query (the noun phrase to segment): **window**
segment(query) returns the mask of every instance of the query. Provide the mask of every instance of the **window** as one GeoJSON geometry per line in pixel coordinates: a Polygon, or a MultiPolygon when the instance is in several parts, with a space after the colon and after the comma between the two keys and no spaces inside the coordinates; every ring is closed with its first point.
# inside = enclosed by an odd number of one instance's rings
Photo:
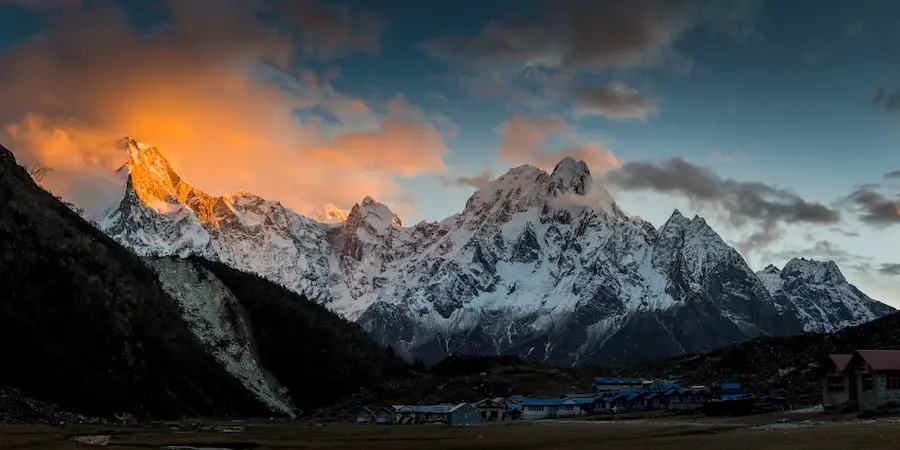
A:
{"type": "Polygon", "coordinates": [[[827,378],[827,392],[844,392],[845,388],[844,381],[843,377],[836,376],[832,376],[827,378]]]}
{"type": "Polygon", "coordinates": [[[890,390],[900,390],[900,375],[889,375],[887,379],[887,388],[890,390]]]}
{"type": "Polygon", "coordinates": [[[543,411],[544,407],[542,406],[529,406],[529,410],[532,411],[543,411]]]}
{"type": "Polygon", "coordinates": [[[575,410],[574,409],[574,405],[564,405],[564,410],[569,411],[575,410]]]}
{"type": "Polygon", "coordinates": [[[862,390],[865,391],[870,391],[874,390],[874,385],[873,378],[871,374],[867,374],[869,375],[863,375],[862,378],[862,390]]]}

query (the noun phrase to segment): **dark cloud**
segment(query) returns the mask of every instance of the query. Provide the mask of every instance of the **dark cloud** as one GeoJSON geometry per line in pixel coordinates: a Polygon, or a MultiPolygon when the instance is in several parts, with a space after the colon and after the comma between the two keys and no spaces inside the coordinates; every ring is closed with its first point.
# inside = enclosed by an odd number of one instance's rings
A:
{"type": "Polygon", "coordinates": [[[600,115],[615,119],[644,119],[649,115],[659,110],[655,99],[650,95],[640,92],[624,83],[616,82],[609,83],[592,86],[580,86],[575,89],[576,96],[575,109],[577,113],[587,115],[600,115]]]}
{"type": "Polygon", "coordinates": [[[676,50],[675,45],[688,31],[702,27],[738,40],[745,40],[755,33],[755,21],[761,2],[757,0],[600,0],[596,1],[568,0],[544,0],[537,19],[514,19],[489,22],[477,35],[440,37],[420,43],[420,48],[433,57],[447,62],[467,73],[466,80],[482,89],[489,85],[502,90],[497,80],[507,82],[536,69],[567,72],[598,72],[608,69],[625,69],[667,66],[681,73],[689,71],[693,61],[676,50]]]}
{"type": "Polygon", "coordinates": [[[481,189],[491,182],[494,178],[493,173],[489,170],[484,170],[486,171],[473,176],[462,176],[454,178],[442,176],[440,178],[441,183],[446,186],[466,186],[473,187],[476,189],[481,189]]]}
{"type": "Polygon", "coordinates": [[[884,263],[879,266],[878,271],[881,274],[887,276],[900,276],[900,264],[896,263],[884,263]]]}
{"type": "Polygon", "coordinates": [[[882,176],[886,179],[888,179],[896,178],[900,179],[900,170],[896,170],[887,173],[882,176]]]}
{"type": "Polygon", "coordinates": [[[845,199],[845,203],[849,204],[851,209],[858,213],[858,218],[864,222],[875,225],[884,226],[900,224],[900,198],[891,199],[877,190],[879,185],[870,184],[859,187],[845,199]]]}
{"type": "Polygon", "coordinates": [[[879,86],[873,99],[874,104],[879,107],[883,107],[889,111],[893,111],[900,110],[900,91],[890,92],[879,86]]]}
{"type": "Polygon", "coordinates": [[[809,202],[792,192],[781,188],[760,183],[720,178],[708,169],[696,166],[680,158],[672,158],[661,164],[642,162],[627,162],[622,167],[607,174],[608,181],[621,189],[638,191],[647,190],[665,194],[681,195],[699,204],[713,206],[733,225],[740,227],[750,223],[759,225],[761,230],[746,237],[739,247],[745,252],[768,244],[780,237],[779,223],[790,223],[834,224],[840,220],[840,213],[820,203],[809,202]]]}

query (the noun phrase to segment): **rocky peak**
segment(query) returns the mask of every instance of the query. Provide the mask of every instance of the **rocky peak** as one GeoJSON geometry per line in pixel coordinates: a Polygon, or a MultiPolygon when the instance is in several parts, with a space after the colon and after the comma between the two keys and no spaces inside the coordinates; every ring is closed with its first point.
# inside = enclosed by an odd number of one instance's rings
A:
{"type": "Polygon", "coordinates": [[[585,195],[590,188],[593,180],[589,169],[586,163],[581,160],[576,160],[571,157],[566,157],[555,166],[551,176],[552,181],[558,189],[566,191],[573,191],[580,195],[585,195]]]}
{"type": "Polygon", "coordinates": [[[124,140],[124,149],[128,155],[128,160],[120,170],[127,170],[130,184],[139,198],[145,203],[160,201],[171,203],[185,201],[193,188],[180,177],[172,168],[167,160],[157,148],[147,145],[127,136],[124,140]]]}
{"type": "Polygon", "coordinates": [[[787,263],[782,272],[786,276],[803,278],[806,281],[818,284],[832,283],[837,284],[847,283],[847,281],[838,267],[833,261],[819,261],[811,259],[801,258],[794,258],[787,263]]]}
{"type": "Polygon", "coordinates": [[[349,214],[349,212],[341,209],[333,204],[329,203],[320,206],[313,211],[312,218],[319,222],[328,223],[340,223],[346,221],[349,214]]]}
{"type": "Polygon", "coordinates": [[[669,219],[659,229],[660,233],[667,236],[677,234],[682,234],[684,229],[692,222],[684,216],[678,209],[675,209],[669,219]]]}

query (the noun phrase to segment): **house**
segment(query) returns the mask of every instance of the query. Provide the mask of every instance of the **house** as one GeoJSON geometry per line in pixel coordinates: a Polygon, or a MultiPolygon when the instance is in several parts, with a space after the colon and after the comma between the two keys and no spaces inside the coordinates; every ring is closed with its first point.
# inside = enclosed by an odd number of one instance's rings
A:
{"type": "Polygon", "coordinates": [[[394,421],[394,412],[391,408],[383,407],[375,410],[375,424],[392,424],[394,421]]]}
{"type": "Polygon", "coordinates": [[[858,400],[855,379],[855,374],[846,370],[854,355],[852,354],[829,354],[827,359],[824,365],[825,369],[825,375],[822,382],[823,396],[822,405],[827,410],[832,410],[841,405],[852,403],[852,408],[856,409],[858,400]]]}
{"type": "Polygon", "coordinates": [[[368,408],[364,408],[358,412],[356,420],[357,424],[370,424],[374,422],[375,418],[375,410],[368,408]]]}
{"type": "Polygon", "coordinates": [[[483,421],[501,421],[506,419],[506,414],[507,408],[505,403],[496,399],[484,399],[472,405],[479,410],[483,421]]]}
{"type": "Polygon", "coordinates": [[[739,396],[743,395],[742,388],[739,383],[713,383],[710,387],[710,392],[713,398],[721,398],[725,396],[739,396]]]}
{"type": "Polygon", "coordinates": [[[557,411],[561,400],[558,398],[525,398],[522,403],[523,409],[522,418],[526,420],[553,418],[557,417],[557,411]]]}
{"type": "Polygon", "coordinates": [[[441,404],[437,405],[393,405],[396,412],[394,422],[400,424],[419,424],[426,423],[441,422],[446,419],[446,414],[456,405],[446,404],[441,404]]]}
{"type": "Polygon", "coordinates": [[[596,377],[594,380],[594,392],[599,393],[607,391],[628,390],[639,390],[644,388],[644,380],[641,378],[629,378],[607,377],[596,377]]]}
{"type": "Polygon", "coordinates": [[[875,410],[882,407],[900,405],[900,350],[857,350],[848,363],[845,370],[854,374],[847,396],[851,401],[855,391],[858,409],[862,411],[875,410]]]}
{"type": "Polygon", "coordinates": [[[571,397],[578,405],[580,411],[580,415],[588,414],[593,412],[594,403],[596,398],[592,396],[585,396],[581,397],[571,397]]]}
{"type": "Polygon", "coordinates": [[[582,415],[581,408],[581,403],[572,398],[560,398],[557,407],[557,411],[556,418],[569,417],[578,417],[582,415]]]}
{"type": "Polygon", "coordinates": [[[481,424],[481,413],[476,407],[468,403],[461,403],[449,409],[446,415],[445,423],[449,426],[454,427],[459,427],[476,426],[481,424]]]}

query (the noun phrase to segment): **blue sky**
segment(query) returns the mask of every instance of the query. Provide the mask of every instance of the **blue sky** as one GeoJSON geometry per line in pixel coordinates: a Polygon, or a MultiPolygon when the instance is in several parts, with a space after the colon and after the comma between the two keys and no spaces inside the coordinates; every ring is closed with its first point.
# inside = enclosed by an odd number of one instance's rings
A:
{"type": "Polygon", "coordinates": [[[239,1],[178,3],[17,0],[0,5],[0,92],[35,93],[0,109],[1,136],[23,161],[57,166],[54,188],[78,202],[91,203],[106,181],[102,172],[115,164],[113,152],[95,150],[106,135],[133,134],[159,146],[184,177],[214,194],[244,188],[282,201],[301,212],[328,201],[346,209],[367,194],[382,200],[410,222],[441,219],[460,211],[475,188],[470,178],[489,171],[495,177],[524,162],[545,166],[567,154],[588,157],[594,171],[626,211],[661,225],[674,209],[703,216],[758,269],[797,256],[836,260],[848,278],[870,295],[900,307],[900,222],[897,211],[900,177],[884,176],[900,168],[900,96],[891,97],[900,87],[900,5],[892,1],[754,1],[656,0],[591,2],[479,1],[416,3],[386,1],[312,2],[291,10],[274,1],[261,11],[239,1]],[[160,114],[192,124],[190,130],[151,121],[160,114]],[[92,40],[88,29],[67,30],[64,25],[80,18],[102,39],[92,40]],[[218,97],[213,99],[190,88],[198,79],[218,97]],[[271,45],[273,26],[291,41],[271,45]],[[516,130],[539,130],[531,140],[516,130]],[[80,50],[60,57],[66,45],[80,50]],[[158,30],[189,30],[169,36],[158,30]],[[235,88],[243,76],[249,87],[235,88]]]}

